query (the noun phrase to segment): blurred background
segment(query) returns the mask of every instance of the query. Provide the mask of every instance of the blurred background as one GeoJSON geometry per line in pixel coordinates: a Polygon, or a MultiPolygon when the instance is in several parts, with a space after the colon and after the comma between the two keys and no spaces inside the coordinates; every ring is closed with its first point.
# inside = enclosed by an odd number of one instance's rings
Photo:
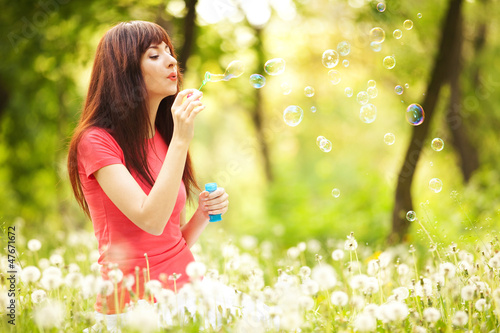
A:
{"type": "Polygon", "coordinates": [[[290,0],[121,0],[79,1],[73,0],[1,1],[0,44],[0,221],[4,226],[17,225],[20,239],[35,237],[50,242],[81,230],[92,231],[92,225],[77,205],[71,191],[66,168],[67,147],[85,97],[96,46],[105,32],[119,21],[151,20],[166,28],[173,40],[184,75],[184,88],[199,88],[206,71],[221,74],[232,60],[245,62],[245,74],[225,82],[209,82],[203,89],[206,108],[197,118],[195,138],[190,148],[200,185],[214,180],[230,194],[230,208],[222,223],[208,227],[204,238],[253,236],[260,241],[269,240],[283,248],[310,239],[342,239],[352,231],[359,241],[376,247],[391,242],[427,243],[418,224],[406,221],[405,212],[411,209],[437,241],[444,244],[461,240],[475,242],[498,233],[500,208],[500,180],[499,159],[500,97],[499,26],[500,8],[497,0],[442,1],[290,0]],[[357,94],[368,89],[368,80],[376,81],[369,100],[378,110],[373,123],[362,122],[357,94]],[[323,51],[336,48],[345,40],[351,49],[333,68],[326,68],[322,62],[323,51]],[[423,125],[411,126],[405,116],[407,107],[414,102],[422,105],[426,114],[423,125]],[[292,104],[303,109],[303,120],[296,126],[288,126],[283,120],[283,111],[292,104]],[[283,75],[269,75],[263,70],[266,61],[280,57],[287,63],[283,75]],[[256,90],[248,81],[251,74],[263,74],[267,83],[256,90]],[[374,42],[370,31],[377,26],[386,31],[383,43],[374,42]],[[331,140],[332,150],[326,153],[316,143],[318,135],[331,140]],[[430,147],[433,138],[442,138],[445,147],[439,152],[430,147]],[[442,180],[442,189],[436,193],[428,184],[433,177],[442,180]],[[397,63],[389,70],[382,60],[392,55],[397,63]],[[314,95],[309,97],[303,92],[306,86],[314,87],[314,95]],[[338,71],[340,82],[328,75],[331,69],[338,71]],[[396,194],[398,184],[412,197],[396,194]],[[383,139],[388,132],[394,135],[394,144],[383,139]],[[397,85],[404,87],[402,95],[394,92],[397,85]],[[409,165],[415,168],[414,174],[404,168],[409,165]]]}

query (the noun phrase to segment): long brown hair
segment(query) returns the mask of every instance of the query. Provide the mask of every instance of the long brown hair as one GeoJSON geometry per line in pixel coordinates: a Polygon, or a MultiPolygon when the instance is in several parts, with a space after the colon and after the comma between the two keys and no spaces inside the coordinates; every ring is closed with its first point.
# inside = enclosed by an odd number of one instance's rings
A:
{"type": "MultiPolygon", "coordinates": [[[[70,143],[68,157],[68,166],[69,176],[75,197],[84,211],[90,216],[88,205],[84,197],[78,170],[77,151],[78,145],[85,131],[93,126],[105,129],[113,136],[123,151],[127,168],[136,172],[145,181],[152,187],[154,183],[148,166],[146,153],[147,149],[146,139],[151,131],[147,106],[147,93],[140,66],[141,57],[150,45],[165,42],[175,58],[174,48],[168,35],[164,29],[155,23],[140,21],[132,21],[118,24],[109,30],[99,42],[93,66],[88,92],[81,116],[70,143]]],[[[174,125],[171,111],[171,107],[177,94],[163,98],[159,106],[155,122],[157,129],[165,141],[169,145],[172,138],[174,125]]],[[[182,179],[185,183],[188,199],[193,188],[200,189],[196,183],[190,156],[188,152],[182,179]]],[[[181,73],[177,68],[177,91],[180,91],[181,73]]]]}

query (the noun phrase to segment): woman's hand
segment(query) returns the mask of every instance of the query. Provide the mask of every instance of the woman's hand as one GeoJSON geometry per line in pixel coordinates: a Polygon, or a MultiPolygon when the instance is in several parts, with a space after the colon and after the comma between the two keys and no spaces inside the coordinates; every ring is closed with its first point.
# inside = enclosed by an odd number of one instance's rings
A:
{"type": "Polygon", "coordinates": [[[205,107],[200,100],[203,94],[199,90],[193,89],[187,89],[178,93],[175,99],[171,109],[174,124],[173,139],[181,140],[185,142],[190,142],[194,135],[194,119],[198,113],[202,111],[205,107]]]}
{"type": "Polygon", "coordinates": [[[199,203],[198,210],[208,219],[210,215],[214,215],[223,214],[227,212],[228,208],[228,194],[226,193],[224,188],[218,187],[215,191],[211,192],[205,191],[201,192],[199,196],[199,203]]]}

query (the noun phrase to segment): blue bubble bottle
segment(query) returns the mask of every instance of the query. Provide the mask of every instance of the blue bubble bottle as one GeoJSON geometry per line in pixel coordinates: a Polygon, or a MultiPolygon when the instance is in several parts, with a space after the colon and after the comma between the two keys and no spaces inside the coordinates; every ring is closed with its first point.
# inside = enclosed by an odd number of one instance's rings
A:
{"type": "MultiPolygon", "coordinates": [[[[215,183],[208,183],[206,184],[205,185],[205,190],[209,192],[212,192],[216,190],[217,188],[217,184],[215,183]]],[[[209,222],[217,222],[222,220],[221,214],[216,214],[218,215],[209,215],[209,222]]]]}

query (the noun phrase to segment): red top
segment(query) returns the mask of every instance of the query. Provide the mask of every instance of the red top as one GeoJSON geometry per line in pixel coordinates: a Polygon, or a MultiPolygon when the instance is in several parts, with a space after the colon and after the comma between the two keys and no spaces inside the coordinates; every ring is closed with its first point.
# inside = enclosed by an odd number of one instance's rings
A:
{"type": "MultiPolygon", "coordinates": [[[[85,132],[78,146],[78,168],[84,196],[88,205],[99,249],[100,257],[98,261],[102,266],[101,272],[104,279],[107,278],[108,267],[109,263],[116,263],[126,277],[129,273],[135,276],[135,268],[139,266],[139,285],[140,289],[139,298],[143,297],[144,278],[143,269],[147,267],[145,252],[148,256],[150,279],[162,280],[163,286],[174,290],[174,280],[160,279],[160,274],[164,273],[168,277],[174,273],[181,274],[176,283],[177,289],[189,280],[185,272],[185,268],[194,258],[180,230],[180,214],[186,203],[186,189],[182,181],[173,211],[162,234],[157,236],[148,233],[139,228],[120,211],[106,195],[95,178],[93,173],[105,166],[113,164],[125,164],[123,151],[109,132],[101,128],[93,127],[85,132]]],[[[156,180],[166,155],[168,147],[157,130],[154,137],[148,140],[147,158],[153,180],[156,180]]],[[[114,294],[110,294],[104,306],[104,300],[98,295],[95,306],[96,311],[109,314],[116,313],[114,294]]],[[[136,172],[132,171],[132,175],[146,194],[150,193],[151,187],[142,181],[136,172]]],[[[120,309],[131,300],[128,292],[121,290],[119,294],[120,309]]],[[[135,282],[131,291],[136,292],[135,282]]]]}

